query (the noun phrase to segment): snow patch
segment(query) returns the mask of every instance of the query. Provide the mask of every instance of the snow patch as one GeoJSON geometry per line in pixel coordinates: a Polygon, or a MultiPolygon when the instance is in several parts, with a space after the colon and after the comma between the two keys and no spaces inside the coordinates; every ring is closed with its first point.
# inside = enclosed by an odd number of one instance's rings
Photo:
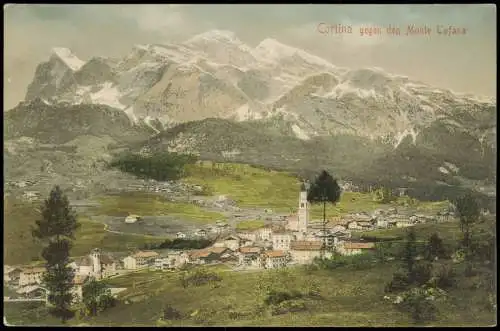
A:
{"type": "Polygon", "coordinates": [[[150,116],[146,116],[144,119],[144,123],[147,125],[157,133],[160,133],[160,131],[151,124],[151,121],[154,119],[150,116]]]}
{"type": "Polygon", "coordinates": [[[97,92],[89,95],[93,103],[102,104],[107,105],[114,108],[125,110],[127,107],[118,101],[121,96],[116,86],[115,86],[110,82],[106,82],[101,90],[97,92]]]}
{"type": "Polygon", "coordinates": [[[71,70],[76,71],[80,69],[85,63],[85,62],[81,60],[72,53],[70,49],[60,47],[56,47],[52,49],[52,52],[68,66],[71,70]]]}
{"type": "Polygon", "coordinates": [[[262,61],[266,62],[273,61],[277,61],[285,57],[298,56],[308,63],[332,69],[336,68],[331,63],[317,56],[308,53],[302,50],[289,46],[283,44],[271,38],[267,38],[260,43],[252,52],[255,57],[262,61]]]}
{"type": "Polygon", "coordinates": [[[444,174],[448,174],[450,173],[446,168],[441,166],[441,167],[438,168],[439,171],[444,174]]]}
{"type": "Polygon", "coordinates": [[[258,112],[256,112],[251,110],[249,104],[245,104],[241,106],[235,111],[228,116],[230,117],[234,117],[236,121],[256,120],[261,119],[264,117],[258,112]]]}
{"type": "Polygon", "coordinates": [[[184,43],[188,44],[195,43],[201,41],[222,41],[232,43],[236,43],[241,44],[241,42],[236,36],[234,32],[226,30],[222,30],[214,29],[215,30],[208,31],[195,36],[191,38],[184,43]]]}
{"type": "Polygon", "coordinates": [[[418,134],[412,127],[411,129],[407,129],[405,130],[401,133],[397,133],[395,137],[396,142],[395,143],[394,148],[397,148],[406,136],[410,135],[412,137],[413,143],[414,144],[416,143],[416,139],[418,134]]]}
{"type": "Polygon", "coordinates": [[[347,94],[355,94],[361,98],[372,98],[377,99],[381,98],[381,95],[377,93],[374,89],[362,89],[351,86],[349,82],[342,82],[334,87],[330,92],[326,93],[323,97],[328,98],[339,98],[347,94]]]}
{"type": "Polygon", "coordinates": [[[186,49],[185,48],[181,50],[177,50],[165,47],[155,45],[150,48],[152,54],[167,58],[168,59],[175,62],[180,63],[185,62],[190,60],[194,54],[190,51],[186,49]]]}
{"type": "Polygon", "coordinates": [[[292,127],[292,129],[295,135],[300,139],[305,140],[309,140],[310,138],[307,133],[298,126],[299,125],[293,124],[292,127]]]}
{"type": "Polygon", "coordinates": [[[138,123],[138,119],[134,112],[133,106],[130,107],[124,110],[124,112],[129,118],[133,124],[137,124],[138,123]]]}
{"type": "Polygon", "coordinates": [[[459,171],[459,169],[455,164],[447,162],[444,162],[444,164],[447,168],[456,173],[460,172],[459,171]]]}
{"type": "Polygon", "coordinates": [[[249,105],[247,104],[245,104],[241,106],[235,111],[236,120],[239,121],[244,121],[249,119],[250,118],[249,109],[249,105]]]}

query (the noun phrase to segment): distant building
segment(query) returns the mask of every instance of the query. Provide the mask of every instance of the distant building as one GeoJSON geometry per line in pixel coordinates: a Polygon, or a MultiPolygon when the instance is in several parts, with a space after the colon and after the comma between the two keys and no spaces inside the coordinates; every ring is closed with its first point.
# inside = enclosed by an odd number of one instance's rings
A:
{"type": "Polygon", "coordinates": [[[287,224],[287,229],[293,231],[303,233],[307,232],[308,225],[309,221],[309,214],[310,204],[307,199],[307,189],[304,183],[301,186],[299,195],[298,210],[297,214],[289,218],[287,224]]]}
{"type": "Polygon", "coordinates": [[[176,238],[181,239],[185,239],[187,237],[186,234],[183,233],[183,232],[179,232],[176,234],[176,238]]]}
{"type": "Polygon", "coordinates": [[[19,276],[19,287],[23,287],[28,285],[41,284],[43,280],[43,275],[46,271],[46,267],[25,267],[27,268],[22,268],[20,273],[19,276]]]}
{"type": "Polygon", "coordinates": [[[212,263],[217,261],[220,256],[217,254],[207,249],[201,249],[203,250],[198,250],[192,251],[189,253],[189,258],[191,263],[200,264],[207,264],[212,263]]]}
{"type": "Polygon", "coordinates": [[[20,276],[22,269],[17,267],[12,267],[4,265],[4,282],[11,283],[17,283],[18,285],[20,276]]]}
{"type": "Polygon", "coordinates": [[[242,242],[242,239],[235,235],[231,235],[229,236],[224,238],[224,239],[218,241],[213,245],[216,247],[225,247],[230,249],[233,251],[237,251],[240,246],[242,242]]]}
{"type": "Polygon", "coordinates": [[[81,258],[76,259],[71,265],[73,268],[76,274],[83,276],[94,277],[97,279],[110,277],[116,274],[117,264],[112,257],[106,254],[102,254],[100,250],[96,248],[92,250],[90,254],[81,258]]]}
{"type": "Polygon", "coordinates": [[[355,255],[375,249],[375,244],[371,242],[351,242],[347,241],[342,243],[337,247],[338,252],[343,255],[355,255]]]}
{"type": "Polygon", "coordinates": [[[271,250],[273,251],[268,251],[264,252],[262,256],[263,262],[264,267],[267,269],[278,268],[282,268],[286,266],[288,261],[288,257],[286,253],[283,251],[275,250],[271,250]]]}
{"type": "Polygon", "coordinates": [[[141,219],[141,217],[137,215],[130,215],[125,218],[125,223],[130,224],[131,224],[135,223],[141,219]]]}
{"type": "Polygon", "coordinates": [[[246,231],[238,231],[237,234],[240,238],[245,239],[252,241],[252,242],[257,241],[258,235],[257,231],[252,232],[246,231]]]}
{"type": "Polygon", "coordinates": [[[239,249],[238,254],[238,262],[240,265],[254,267],[261,267],[262,265],[261,253],[263,252],[263,248],[259,247],[243,247],[239,249]]]}
{"type": "Polygon", "coordinates": [[[261,240],[263,241],[267,240],[271,241],[272,239],[272,226],[268,225],[264,227],[257,230],[257,240],[261,240]]]}
{"type": "Polygon", "coordinates": [[[272,235],[272,246],[274,250],[281,250],[288,251],[290,248],[290,243],[295,239],[294,235],[288,232],[282,231],[278,232],[273,232],[272,235]]]}
{"type": "Polygon", "coordinates": [[[189,262],[189,257],[186,253],[182,252],[172,252],[165,255],[156,258],[154,263],[155,269],[160,270],[172,270],[180,267],[185,264],[189,262]]]}
{"type": "Polygon", "coordinates": [[[309,264],[317,257],[321,257],[321,249],[324,244],[320,241],[295,241],[291,243],[290,252],[292,261],[293,261],[299,264],[309,264]]]}
{"type": "Polygon", "coordinates": [[[159,254],[155,252],[151,251],[140,251],[136,253],[126,257],[123,260],[125,269],[133,270],[148,267],[154,265],[154,261],[159,254]]]}
{"type": "Polygon", "coordinates": [[[201,229],[195,232],[195,234],[196,236],[204,238],[205,237],[208,235],[207,231],[203,229],[201,229]]]}

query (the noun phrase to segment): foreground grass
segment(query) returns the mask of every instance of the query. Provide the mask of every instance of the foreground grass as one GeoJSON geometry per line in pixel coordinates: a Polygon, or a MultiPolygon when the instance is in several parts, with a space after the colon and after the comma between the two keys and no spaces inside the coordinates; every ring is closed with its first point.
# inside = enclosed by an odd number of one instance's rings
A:
{"type": "Polygon", "coordinates": [[[188,220],[200,224],[206,224],[213,223],[218,220],[225,219],[224,215],[216,212],[206,211],[199,207],[190,203],[170,202],[160,195],[143,193],[137,192],[103,196],[97,199],[101,205],[92,211],[98,215],[119,216],[127,216],[130,214],[137,214],[143,216],[159,216],[164,215],[173,216],[188,220]]]}
{"type": "MultiPolygon", "coordinates": [[[[182,288],[179,281],[179,274],[150,271],[143,271],[108,280],[109,285],[129,288],[119,295],[122,301],[119,305],[93,318],[78,318],[71,321],[69,325],[127,326],[293,326],[412,326],[409,315],[399,311],[391,304],[382,299],[384,286],[398,266],[394,264],[377,265],[369,270],[354,270],[342,268],[329,271],[320,270],[310,271],[300,268],[289,269],[290,275],[286,280],[288,289],[304,290],[312,282],[318,284],[321,298],[307,300],[307,311],[273,316],[265,312],[261,314],[257,309],[262,303],[262,293],[257,290],[259,284],[268,271],[245,273],[218,271],[223,279],[219,287],[205,286],[182,288]],[[182,312],[183,316],[182,320],[159,322],[161,311],[167,304],[182,312]],[[237,313],[239,317],[231,317],[230,312],[237,313]]],[[[431,326],[485,326],[494,324],[495,314],[484,310],[483,303],[486,294],[479,290],[472,290],[470,285],[461,282],[458,288],[450,292],[450,300],[444,305],[439,307],[438,320],[426,325],[431,326]]],[[[12,325],[59,325],[46,315],[43,306],[32,310],[30,315],[22,311],[24,306],[6,303],[4,314],[12,325]]]]}
{"type": "MultiPolygon", "coordinates": [[[[281,212],[295,212],[298,206],[298,195],[300,188],[300,182],[295,176],[289,173],[262,169],[243,164],[225,163],[213,163],[205,160],[201,165],[190,165],[187,172],[188,176],[182,180],[189,183],[206,187],[208,192],[214,195],[227,195],[243,207],[252,207],[269,208],[281,212]]],[[[401,202],[401,198],[391,204],[382,204],[373,200],[372,195],[368,193],[352,192],[343,192],[339,203],[335,205],[327,204],[327,217],[340,216],[345,214],[364,211],[370,212],[380,208],[396,207],[401,202]]],[[[441,210],[449,204],[445,201],[433,202],[422,202],[416,201],[415,209],[422,212],[436,212],[441,210]]],[[[323,218],[323,205],[313,205],[311,212],[312,218],[323,218]]]]}
{"type": "MultiPolygon", "coordinates": [[[[33,240],[31,236],[31,226],[35,226],[35,221],[40,217],[36,210],[38,205],[10,200],[5,202],[4,217],[4,264],[28,264],[32,262],[40,260],[41,245],[33,240]]],[[[92,248],[98,247],[106,251],[122,251],[141,247],[145,244],[158,243],[164,242],[165,238],[130,234],[117,234],[104,231],[104,224],[81,217],[79,220],[81,226],[76,235],[75,245],[70,253],[74,256],[80,256],[89,253],[92,248]]]]}

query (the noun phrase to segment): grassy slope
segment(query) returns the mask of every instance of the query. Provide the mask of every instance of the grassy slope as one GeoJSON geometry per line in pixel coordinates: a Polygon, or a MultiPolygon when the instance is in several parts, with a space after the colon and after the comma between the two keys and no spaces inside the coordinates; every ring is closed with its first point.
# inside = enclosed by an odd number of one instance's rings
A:
{"type": "Polygon", "coordinates": [[[165,215],[174,216],[198,223],[213,223],[218,220],[225,219],[224,215],[216,212],[206,211],[196,205],[188,203],[172,202],[166,200],[160,195],[142,193],[138,192],[134,193],[104,196],[97,199],[101,205],[93,211],[100,215],[119,216],[126,216],[129,214],[137,214],[143,216],[154,216],[165,215]]]}
{"type": "MultiPolygon", "coordinates": [[[[21,202],[15,202],[11,200],[5,202],[4,218],[7,220],[4,224],[4,264],[25,264],[39,259],[39,253],[41,249],[40,244],[34,242],[31,236],[30,227],[35,224],[38,215],[35,209],[38,206],[32,204],[21,202]]],[[[84,218],[80,218],[81,227],[77,233],[76,238],[75,245],[72,251],[72,256],[80,256],[88,253],[92,248],[99,247],[106,251],[122,251],[141,246],[146,243],[157,243],[162,242],[164,238],[137,235],[125,235],[115,234],[104,231],[104,225],[84,218]]]]}
{"type": "Polygon", "coordinates": [[[264,227],[265,223],[264,221],[258,220],[248,220],[246,221],[242,221],[237,224],[236,227],[239,230],[253,230],[258,229],[264,227]]]}
{"type": "MultiPolygon", "coordinates": [[[[252,167],[248,165],[227,163],[228,164],[216,164],[215,170],[212,170],[212,162],[204,161],[202,165],[195,165],[188,168],[189,176],[184,180],[189,183],[207,186],[213,194],[224,194],[235,200],[241,207],[256,207],[271,208],[276,211],[287,212],[296,211],[298,203],[298,194],[300,186],[299,180],[291,174],[284,172],[280,172],[252,167]]],[[[327,205],[327,217],[335,216],[353,212],[372,211],[381,207],[380,203],[373,201],[371,194],[352,192],[343,192],[340,202],[336,205],[327,205]]],[[[422,211],[438,211],[447,206],[447,202],[421,202],[415,207],[422,211]]],[[[321,218],[323,214],[322,206],[316,204],[312,209],[312,218],[321,218]]]]}
{"type": "MultiPolygon", "coordinates": [[[[320,326],[403,326],[412,325],[408,315],[398,311],[390,304],[382,300],[384,284],[389,281],[397,265],[386,264],[367,270],[353,270],[341,268],[331,271],[321,271],[307,272],[301,268],[291,269],[291,278],[287,279],[287,288],[302,290],[312,281],[318,283],[322,299],[307,300],[308,311],[275,316],[255,314],[256,306],[261,303],[262,298],[256,289],[261,279],[262,271],[241,273],[219,271],[223,278],[220,288],[213,288],[208,285],[184,289],[180,286],[177,274],[144,271],[106,281],[111,285],[129,289],[119,295],[123,298],[138,300],[130,304],[121,303],[117,306],[94,318],[84,318],[71,321],[72,325],[131,326],[157,326],[162,307],[170,305],[183,313],[185,317],[178,321],[165,323],[165,325],[188,325],[263,326],[269,325],[320,326]],[[237,319],[231,319],[228,314],[230,310],[248,314],[237,319]],[[196,316],[190,316],[196,312],[196,316]]],[[[482,290],[472,290],[462,281],[456,290],[452,290],[449,302],[439,307],[439,320],[428,324],[444,326],[455,325],[484,326],[493,324],[495,315],[485,310],[483,306],[486,295],[482,290]]],[[[54,320],[46,316],[42,307],[28,315],[23,313],[19,304],[5,304],[6,315],[11,324],[53,324],[54,320]]]]}

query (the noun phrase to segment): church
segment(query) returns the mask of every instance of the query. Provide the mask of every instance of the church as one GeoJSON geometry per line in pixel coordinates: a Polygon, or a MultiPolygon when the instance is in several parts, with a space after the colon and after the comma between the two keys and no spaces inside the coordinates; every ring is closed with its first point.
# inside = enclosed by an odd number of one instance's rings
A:
{"type": "Polygon", "coordinates": [[[309,220],[309,214],[310,204],[307,199],[307,193],[308,195],[306,184],[302,183],[299,195],[298,210],[296,214],[292,215],[287,218],[287,224],[286,229],[291,232],[295,235],[297,240],[303,240],[307,237],[307,233],[309,220]]]}
{"type": "Polygon", "coordinates": [[[116,274],[117,267],[116,263],[113,258],[106,254],[102,254],[99,249],[96,248],[91,251],[89,255],[79,258],[74,261],[70,265],[73,269],[76,275],[81,276],[94,277],[98,279],[109,277],[116,274]]]}

